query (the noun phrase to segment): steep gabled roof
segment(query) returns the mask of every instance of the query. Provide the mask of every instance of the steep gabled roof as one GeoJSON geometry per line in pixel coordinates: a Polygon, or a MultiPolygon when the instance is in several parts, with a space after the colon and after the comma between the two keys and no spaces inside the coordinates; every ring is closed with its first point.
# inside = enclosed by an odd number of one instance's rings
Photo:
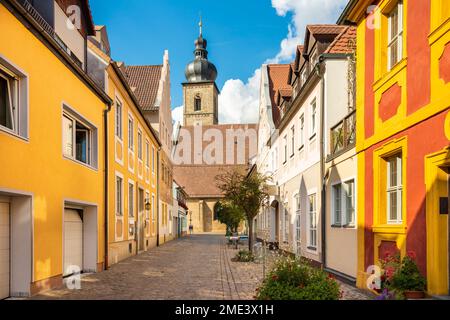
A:
{"type": "Polygon", "coordinates": [[[277,104],[276,98],[277,92],[281,89],[292,89],[288,81],[289,74],[291,66],[290,64],[271,64],[267,66],[268,71],[269,85],[269,89],[272,107],[272,116],[275,126],[277,126],[280,120],[280,111],[277,104]]]}
{"type": "Polygon", "coordinates": [[[125,76],[130,86],[134,91],[134,93],[138,100],[143,111],[156,111],[160,107],[155,105],[161,77],[162,65],[133,66],[127,66],[123,65],[121,69],[125,76]]]}
{"type": "Polygon", "coordinates": [[[324,53],[337,54],[344,54],[353,53],[356,48],[356,31],[357,31],[355,26],[348,26],[340,33],[330,45],[324,53]]]}

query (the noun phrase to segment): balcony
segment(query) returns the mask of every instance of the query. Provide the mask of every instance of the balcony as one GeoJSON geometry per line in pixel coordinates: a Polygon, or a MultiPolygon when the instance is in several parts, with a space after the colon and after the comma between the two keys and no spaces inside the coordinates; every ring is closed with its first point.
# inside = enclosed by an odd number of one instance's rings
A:
{"type": "Polygon", "coordinates": [[[329,158],[335,157],[350,149],[355,146],[356,120],[356,110],[351,111],[346,117],[333,127],[331,128],[330,133],[330,153],[329,158]]]}
{"type": "Polygon", "coordinates": [[[46,20],[34,7],[28,0],[18,0],[17,2],[22,6],[33,19],[42,29],[45,33],[49,35],[58,45],[62,50],[68,54],[73,62],[83,69],[83,63],[66,44],[58,35],[55,31],[54,27],[49,24],[46,20]]]}

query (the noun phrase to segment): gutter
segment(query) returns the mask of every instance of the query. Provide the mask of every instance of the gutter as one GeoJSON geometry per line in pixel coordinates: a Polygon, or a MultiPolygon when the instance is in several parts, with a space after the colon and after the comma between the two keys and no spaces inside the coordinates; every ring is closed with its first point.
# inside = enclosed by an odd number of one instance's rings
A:
{"type": "Polygon", "coordinates": [[[325,89],[324,70],[321,69],[326,67],[324,66],[325,57],[320,55],[319,62],[316,67],[316,71],[321,80],[321,87],[320,126],[321,133],[320,140],[320,174],[322,187],[321,190],[321,242],[322,266],[326,268],[326,188],[325,165],[325,152],[324,139],[325,111],[325,89]]]}
{"type": "Polygon", "coordinates": [[[159,180],[160,172],[160,159],[161,145],[158,150],[157,157],[157,202],[156,200],[157,209],[156,213],[157,219],[157,242],[156,244],[158,248],[160,245],[159,236],[160,238],[160,204],[159,206],[160,200],[160,185],[159,180]]]}
{"type": "Polygon", "coordinates": [[[347,20],[346,19],[351,11],[353,10],[358,2],[358,0],[351,0],[347,5],[342,13],[338,19],[337,22],[338,25],[347,24],[349,24],[349,21],[347,20]]]}
{"type": "Polygon", "coordinates": [[[109,178],[108,174],[109,172],[108,141],[108,113],[111,111],[112,105],[109,103],[107,109],[103,111],[104,129],[104,189],[104,208],[105,228],[105,232],[104,236],[105,236],[104,242],[105,248],[104,265],[104,269],[108,271],[109,265],[108,267],[109,261],[109,239],[108,235],[109,229],[108,217],[109,209],[108,203],[109,195],[109,190],[108,186],[109,178]]]}

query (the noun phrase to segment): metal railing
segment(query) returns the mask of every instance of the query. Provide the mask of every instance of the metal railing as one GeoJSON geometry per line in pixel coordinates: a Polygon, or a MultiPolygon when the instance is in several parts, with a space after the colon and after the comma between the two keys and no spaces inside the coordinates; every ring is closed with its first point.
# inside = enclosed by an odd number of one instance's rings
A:
{"type": "Polygon", "coordinates": [[[351,111],[346,117],[333,127],[332,127],[330,131],[331,149],[331,155],[335,154],[350,147],[355,145],[356,135],[355,137],[356,131],[356,110],[351,111]]]}
{"type": "Polygon", "coordinates": [[[18,2],[28,13],[36,22],[49,36],[53,38],[60,47],[63,50],[70,56],[73,62],[74,62],[81,68],[83,67],[83,63],[77,58],[69,48],[61,39],[56,33],[54,29],[42,16],[34,7],[28,0],[18,0],[18,2]]]}

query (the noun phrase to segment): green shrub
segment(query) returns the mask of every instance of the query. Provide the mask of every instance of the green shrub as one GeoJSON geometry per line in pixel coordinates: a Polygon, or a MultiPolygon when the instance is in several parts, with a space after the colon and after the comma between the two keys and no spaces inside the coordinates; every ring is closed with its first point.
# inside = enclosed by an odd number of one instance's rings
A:
{"type": "Polygon", "coordinates": [[[395,290],[402,292],[407,291],[425,291],[426,287],[426,279],[422,276],[418,267],[412,255],[406,255],[402,260],[400,265],[398,269],[394,273],[390,281],[390,287],[395,290]]]}
{"type": "Polygon", "coordinates": [[[261,287],[257,289],[256,299],[261,300],[338,300],[340,296],[340,291],[339,284],[330,276],[322,270],[312,267],[306,262],[290,258],[281,258],[275,265],[264,281],[261,287]]]}
{"type": "Polygon", "coordinates": [[[250,252],[247,250],[240,250],[236,255],[235,260],[239,262],[253,262],[255,259],[254,255],[250,252]]]}

